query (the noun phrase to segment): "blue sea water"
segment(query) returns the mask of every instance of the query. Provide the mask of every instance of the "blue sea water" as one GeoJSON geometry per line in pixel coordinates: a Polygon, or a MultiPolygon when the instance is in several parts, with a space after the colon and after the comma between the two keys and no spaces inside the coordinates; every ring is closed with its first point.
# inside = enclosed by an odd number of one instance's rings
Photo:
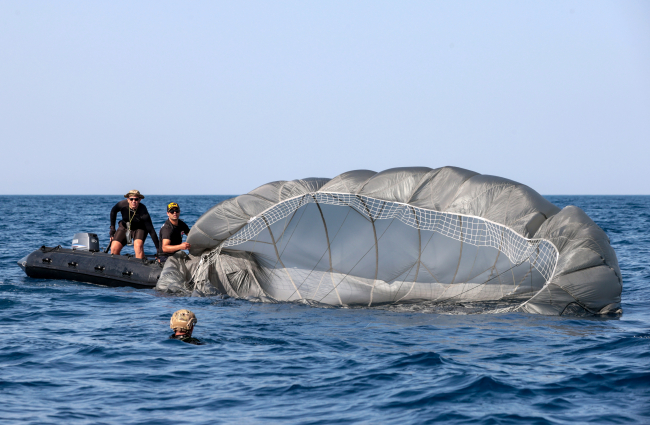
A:
{"type": "MultiPolygon", "coordinates": [[[[0,423],[174,424],[181,421],[192,423],[394,423],[511,424],[650,423],[650,196],[548,196],[557,206],[578,205],[607,232],[618,257],[624,280],[622,317],[551,317],[523,314],[443,314],[414,310],[317,308],[296,304],[264,304],[231,299],[169,297],[150,290],[104,287],[67,281],[28,279],[15,262],[39,246],[70,245],[74,232],[96,232],[104,246],[108,239],[108,212],[119,196],[0,196],[0,317],[3,335],[0,339],[0,423]],[[168,339],[170,314],[181,308],[189,308],[199,316],[195,335],[206,343],[197,347],[168,339]]],[[[149,196],[144,200],[158,229],[166,217],[164,204],[173,200],[182,206],[182,217],[191,226],[202,213],[227,196],[149,196]]],[[[155,252],[148,238],[146,252],[155,252]]]]}

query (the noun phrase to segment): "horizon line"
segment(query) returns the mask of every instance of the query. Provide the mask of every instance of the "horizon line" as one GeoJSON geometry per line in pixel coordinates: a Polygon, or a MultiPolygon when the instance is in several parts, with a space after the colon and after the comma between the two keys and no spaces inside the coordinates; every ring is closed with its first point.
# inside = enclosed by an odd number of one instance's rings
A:
{"type": "MultiPolygon", "coordinates": [[[[109,196],[124,197],[120,194],[45,194],[31,193],[25,194],[0,194],[0,196],[109,196]]],[[[595,194],[591,193],[583,194],[539,194],[542,196],[650,196],[650,194],[595,194]]],[[[244,194],[149,194],[148,196],[229,196],[236,197],[244,194]]]]}

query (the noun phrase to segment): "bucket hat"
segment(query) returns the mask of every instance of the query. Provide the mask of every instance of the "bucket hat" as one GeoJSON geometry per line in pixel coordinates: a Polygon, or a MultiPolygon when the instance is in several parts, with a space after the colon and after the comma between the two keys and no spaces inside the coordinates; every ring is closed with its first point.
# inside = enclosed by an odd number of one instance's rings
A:
{"type": "Polygon", "coordinates": [[[137,190],[131,190],[126,194],[124,196],[125,198],[136,197],[143,199],[146,197],[137,190]]]}

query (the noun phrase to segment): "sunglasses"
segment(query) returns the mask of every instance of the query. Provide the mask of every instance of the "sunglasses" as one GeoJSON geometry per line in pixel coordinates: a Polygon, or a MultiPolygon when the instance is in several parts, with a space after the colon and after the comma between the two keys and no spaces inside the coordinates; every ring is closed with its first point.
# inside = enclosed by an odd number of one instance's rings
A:
{"type": "Polygon", "coordinates": [[[140,201],[140,198],[128,198],[129,201],[140,201]]]}
{"type": "Polygon", "coordinates": [[[173,209],[167,212],[170,212],[168,213],[174,214],[178,213],[179,215],[180,211],[179,209],[173,209]]]}

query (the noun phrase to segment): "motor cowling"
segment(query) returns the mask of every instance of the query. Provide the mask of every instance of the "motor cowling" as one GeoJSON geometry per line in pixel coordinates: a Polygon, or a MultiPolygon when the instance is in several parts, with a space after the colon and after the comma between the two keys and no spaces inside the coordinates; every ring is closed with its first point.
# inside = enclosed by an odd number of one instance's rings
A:
{"type": "Polygon", "coordinates": [[[98,235],[91,233],[76,233],[73,238],[72,243],[72,249],[75,250],[96,252],[100,251],[98,235]]]}

